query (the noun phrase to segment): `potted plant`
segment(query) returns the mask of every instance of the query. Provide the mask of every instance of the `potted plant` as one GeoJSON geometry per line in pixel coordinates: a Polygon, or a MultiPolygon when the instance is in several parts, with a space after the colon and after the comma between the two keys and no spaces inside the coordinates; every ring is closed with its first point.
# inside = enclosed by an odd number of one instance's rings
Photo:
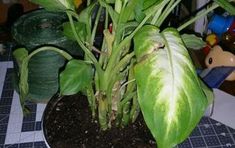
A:
{"type": "Polygon", "coordinates": [[[66,58],[68,62],[60,74],[60,83],[59,96],[72,95],[82,91],[87,97],[93,119],[97,116],[100,127],[103,131],[108,130],[114,126],[126,126],[129,122],[134,122],[141,110],[146,124],[157,142],[158,148],[167,148],[173,147],[187,138],[199,121],[208,105],[212,103],[213,99],[211,91],[198,77],[187,50],[185,46],[191,46],[200,41],[196,36],[188,35],[181,36],[179,32],[199,18],[220,6],[226,9],[230,14],[235,14],[235,10],[230,1],[224,0],[214,0],[208,8],[201,11],[195,16],[184,23],[177,28],[173,28],[162,25],[165,20],[170,13],[180,2],[180,0],[97,0],[93,1],[87,0],[87,4],[85,8],[77,13],[73,0],[30,0],[51,11],[64,11],[68,16],[69,22],[64,24],[64,33],[72,39],[76,40],[85,53],[84,60],[79,60],[74,58],[64,51],[55,47],[47,46],[42,47],[30,53],[23,48],[15,50],[14,53],[20,68],[20,98],[23,106],[28,93],[28,71],[27,66],[31,57],[40,52],[51,50],[59,53],[66,58]],[[103,38],[101,48],[94,45],[97,28],[101,16],[104,16],[104,20],[103,38]],[[97,10],[95,14],[93,10],[97,10]]]}

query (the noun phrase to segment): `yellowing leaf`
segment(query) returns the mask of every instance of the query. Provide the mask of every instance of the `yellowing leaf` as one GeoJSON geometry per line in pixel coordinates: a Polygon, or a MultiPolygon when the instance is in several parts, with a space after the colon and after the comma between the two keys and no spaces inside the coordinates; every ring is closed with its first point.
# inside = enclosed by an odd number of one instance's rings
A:
{"type": "Polygon", "coordinates": [[[154,26],[144,26],[137,34],[134,38],[135,50],[138,62],[135,68],[135,77],[137,84],[138,101],[146,123],[157,142],[158,148],[172,148],[187,138],[198,123],[204,112],[207,107],[208,103],[206,96],[201,87],[201,84],[195,70],[189,55],[176,29],[169,28],[160,33],[158,28],[154,26]]]}

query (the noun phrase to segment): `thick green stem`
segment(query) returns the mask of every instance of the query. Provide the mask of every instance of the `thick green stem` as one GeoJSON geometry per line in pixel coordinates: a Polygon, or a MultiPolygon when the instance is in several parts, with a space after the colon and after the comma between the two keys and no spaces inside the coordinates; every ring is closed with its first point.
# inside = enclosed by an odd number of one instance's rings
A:
{"type": "Polygon", "coordinates": [[[113,52],[110,59],[110,60],[107,67],[107,73],[109,73],[116,64],[115,61],[116,63],[117,58],[119,55],[120,50],[129,43],[136,33],[146,22],[152,15],[155,11],[154,11],[150,13],[146,16],[145,17],[141,22],[129,36],[125,37],[125,39],[121,41],[121,43],[113,49],[114,54],[113,52]]]}
{"type": "Polygon", "coordinates": [[[115,68],[112,73],[115,77],[110,77],[110,79],[106,80],[108,81],[104,83],[107,85],[106,93],[108,94],[106,94],[107,96],[109,108],[108,109],[110,115],[111,113],[112,97],[112,91],[113,87],[117,80],[118,81],[119,81],[121,77],[121,75],[118,75],[119,70],[123,67],[128,63],[129,63],[131,58],[134,56],[134,52],[133,52],[129,54],[124,57],[118,64],[115,68]]]}
{"type": "Polygon", "coordinates": [[[95,118],[97,105],[96,104],[96,100],[93,89],[92,84],[90,84],[87,89],[86,92],[87,90],[87,96],[88,100],[92,113],[93,120],[95,118]]]}
{"type": "Polygon", "coordinates": [[[122,59],[120,61],[115,67],[112,72],[113,75],[116,75],[124,66],[128,64],[135,54],[136,53],[132,52],[128,54],[122,59]]]}
{"type": "Polygon", "coordinates": [[[188,26],[193,23],[197,20],[206,15],[210,12],[218,7],[219,7],[219,5],[215,3],[213,3],[212,6],[205,10],[200,11],[196,16],[192,18],[188,21],[184,23],[184,24],[177,28],[178,31],[180,31],[187,27],[188,26]]]}
{"type": "Polygon", "coordinates": [[[107,68],[105,72],[105,80],[110,79],[110,77],[114,74],[111,72],[116,65],[117,63],[116,64],[117,59],[120,55],[119,54],[122,48],[128,44],[134,36],[138,30],[142,27],[152,14],[152,13],[148,15],[142,20],[142,21],[131,34],[124,39],[118,46],[113,49],[112,54],[110,58],[110,61],[108,63],[107,68]]]}
{"type": "Polygon", "coordinates": [[[118,103],[117,108],[117,114],[116,125],[120,125],[121,121],[123,117],[123,109],[124,105],[128,102],[135,96],[136,92],[131,92],[133,93],[126,94],[126,95],[122,101],[118,103]]]}
{"type": "MultiPolygon", "coordinates": [[[[108,97],[108,103],[110,106],[112,100],[112,96],[110,93],[112,93],[112,91],[110,92],[106,91],[109,89],[107,88],[112,88],[115,83],[111,82],[113,76],[117,76],[117,72],[123,67],[123,65],[127,64],[134,55],[134,53],[131,53],[124,57],[123,60],[122,60],[117,63],[118,59],[120,55],[121,50],[129,43],[136,33],[145,23],[152,14],[151,12],[150,14],[146,16],[140,24],[136,27],[134,31],[121,42],[118,46],[114,47],[109,61],[105,72],[102,78],[101,77],[100,86],[100,90],[105,92],[108,93],[108,94],[105,95],[110,97],[108,97]],[[112,69],[115,68],[114,70],[112,69]]],[[[110,110],[108,111],[110,112],[110,110]]],[[[110,115],[110,113],[108,114],[110,115]]]]}
{"type": "Polygon", "coordinates": [[[107,106],[108,108],[107,100],[103,94],[101,93],[102,94],[98,94],[100,95],[98,101],[99,105],[98,103],[99,107],[98,105],[98,113],[99,123],[101,127],[102,130],[106,130],[108,127],[107,112],[107,106]]]}
{"type": "Polygon", "coordinates": [[[128,102],[124,104],[122,112],[123,112],[122,123],[121,121],[121,126],[124,127],[127,125],[128,125],[130,118],[130,107],[131,103],[129,100],[128,102]]]}
{"type": "Polygon", "coordinates": [[[134,123],[138,116],[140,111],[140,107],[137,99],[137,93],[134,97],[133,95],[132,104],[132,105],[130,113],[131,122],[134,123]]]}

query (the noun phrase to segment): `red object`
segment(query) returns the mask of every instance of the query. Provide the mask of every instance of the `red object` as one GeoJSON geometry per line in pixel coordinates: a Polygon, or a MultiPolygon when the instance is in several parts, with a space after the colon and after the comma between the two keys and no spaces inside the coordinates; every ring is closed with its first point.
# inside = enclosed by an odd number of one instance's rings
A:
{"type": "Polygon", "coordinates": [[[112,33],[113,27],[111,22],[109,25],[109,32],[112,33]]]}
{"type": "Polygon", "coordinates": [[[235,22],[234,20],[228,31],[230,34],[235,36],[235,22]]]}
{"type": "Polygon", "coordinates": [[[208,45],[206,45],[202,50],[205,55],[207,55],[210,51],[211,47],[208,45]]]}

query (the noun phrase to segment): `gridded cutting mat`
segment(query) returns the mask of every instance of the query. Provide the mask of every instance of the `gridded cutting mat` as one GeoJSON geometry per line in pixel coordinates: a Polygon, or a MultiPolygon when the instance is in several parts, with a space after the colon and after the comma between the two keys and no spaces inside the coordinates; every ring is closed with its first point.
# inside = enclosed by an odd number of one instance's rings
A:
{"type": "MultiPolygon", "coordinates": [[[[27,106],[31,109],[32,113],[24,117],[21,110],[20,105],[19,98],[18,94],[14,91],[12,83],[13,64],[11,56],[11,46],[9,46],[7,51],[4,55],[0,55],[0,96],[1,94],[0,103],[0,148],[46,148],[46,146],[42,135],[41,122],[41,118],[46,104],[37,104],[29,102],[28,101],[27,106]]],[[[177,146],[180,148],[235,148],[235,130],[220,123],[207,117],[203,117],[198,125],[194,130],[188,139],[187,139],[182,143],[177,146]]]]}

